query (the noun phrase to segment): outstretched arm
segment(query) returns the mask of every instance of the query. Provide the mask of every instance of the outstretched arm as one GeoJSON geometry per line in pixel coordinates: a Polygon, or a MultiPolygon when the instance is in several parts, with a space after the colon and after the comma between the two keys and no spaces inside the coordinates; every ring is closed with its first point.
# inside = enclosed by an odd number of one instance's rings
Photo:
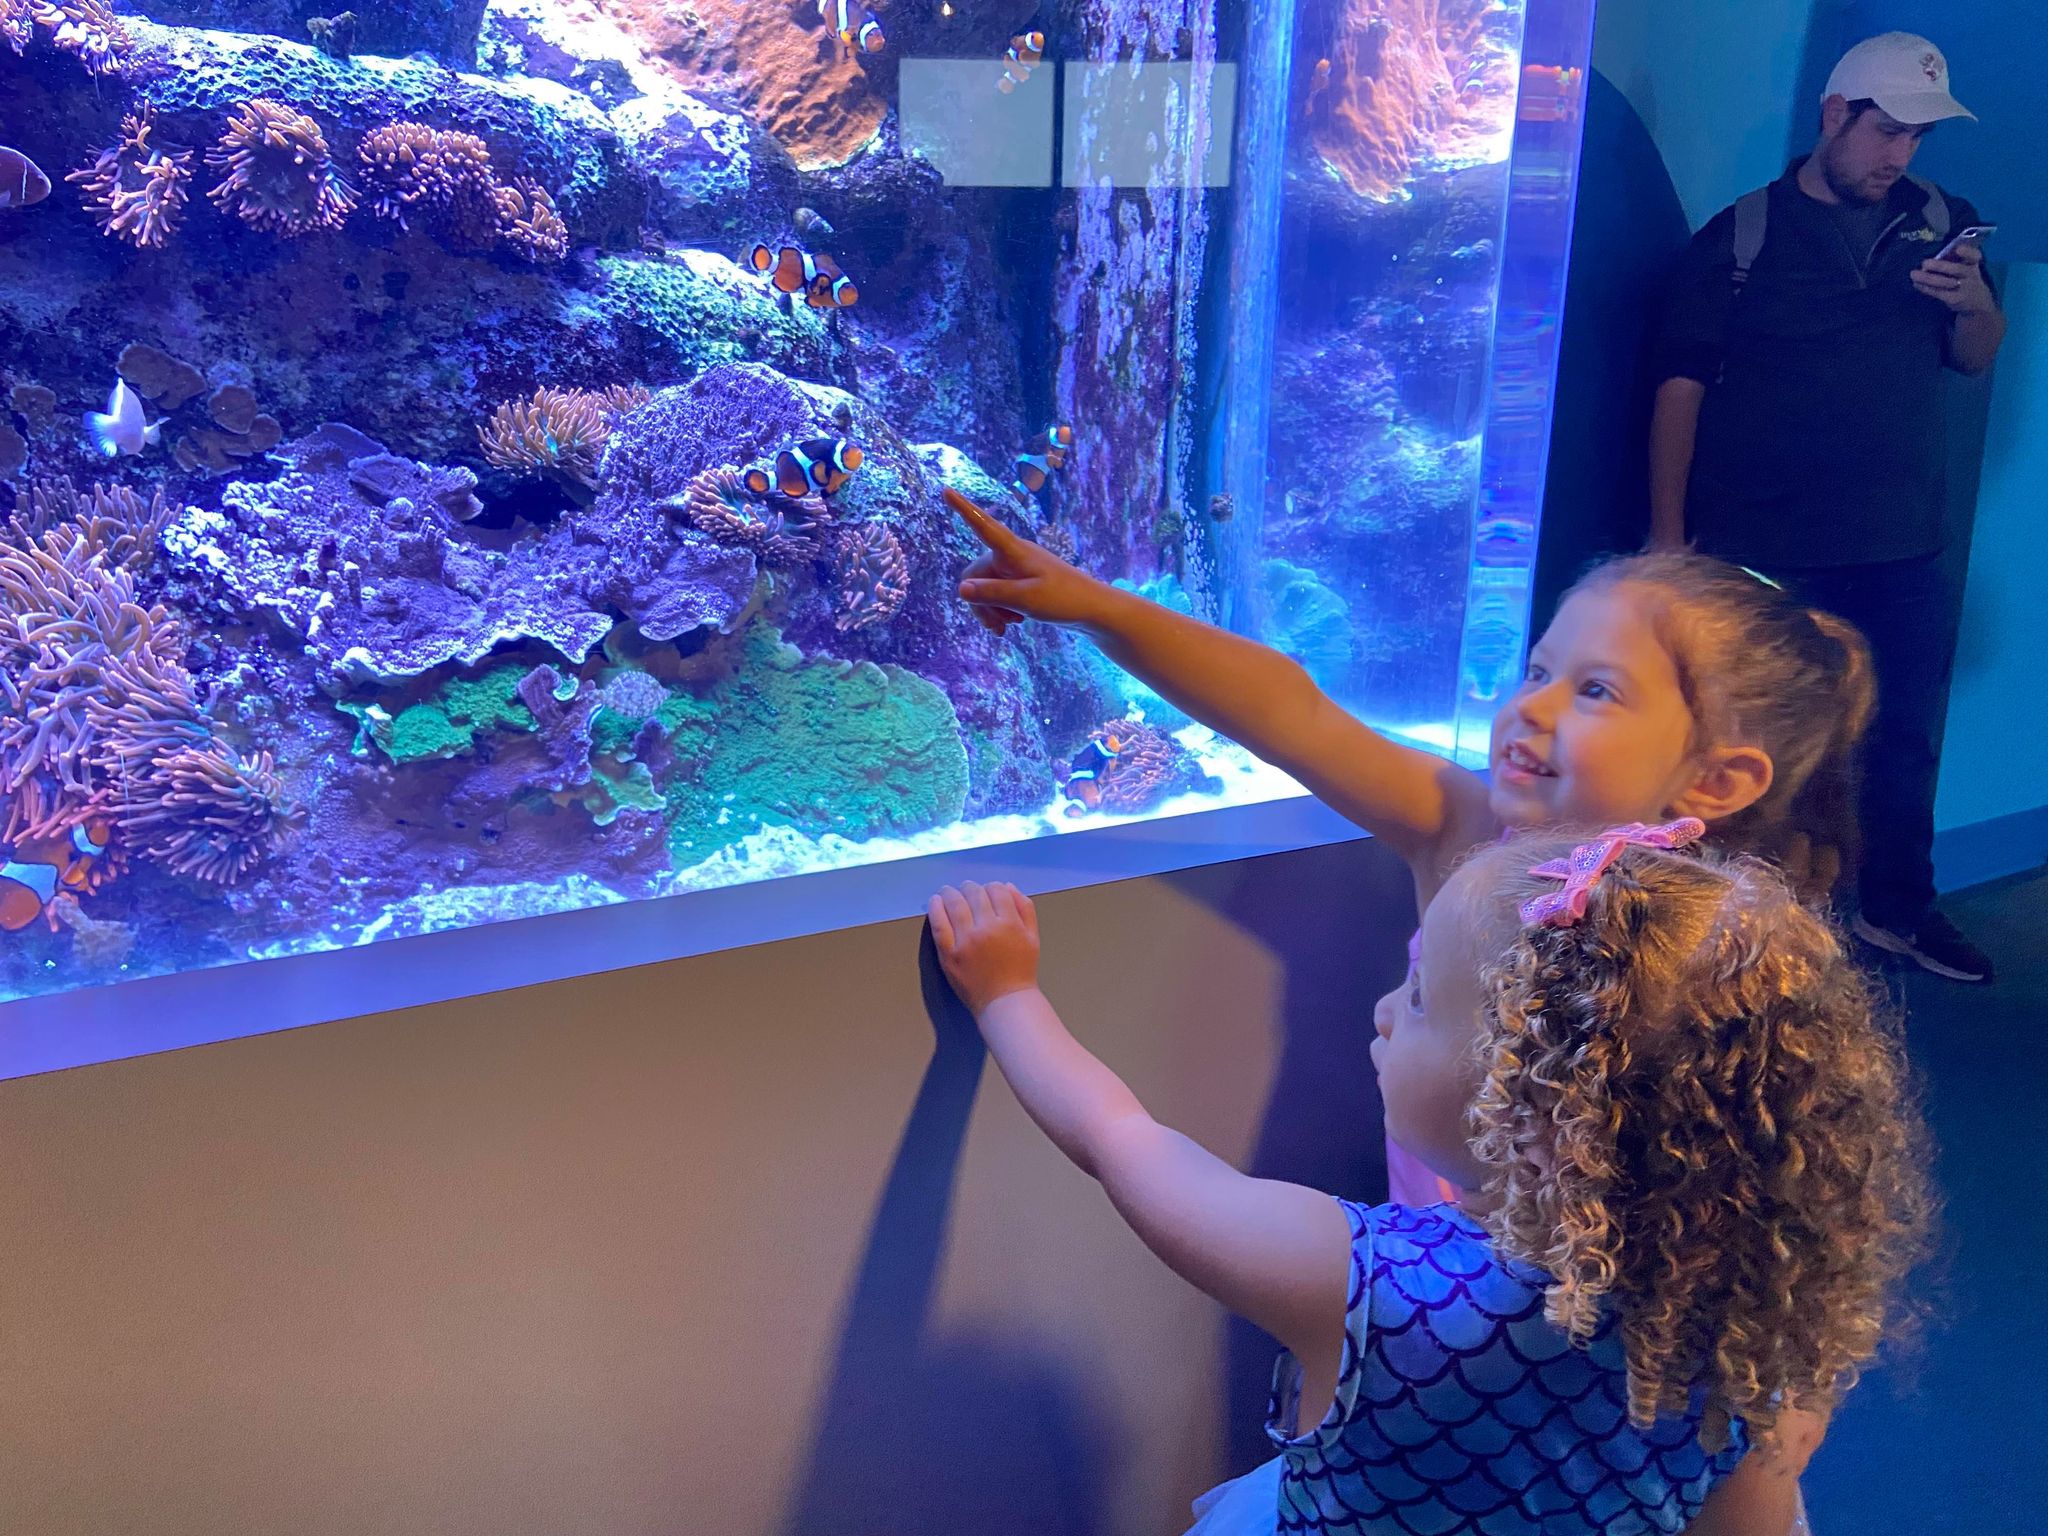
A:
{"type": "Polygon", "coordinates": [[[1802,1410],[1782,1411],[1771,1436],[1751,1450],[1731,1475],[1713,1489],[1699,1517],[1687,1529],[1686,1536],[1809,1536],[1798,1482],[1825,1432],[1826,1417],[1802,1410]]]}
{"type": "Polygon", "coordinates": [[[995,1062],[1029,1115],[1076,1165],[1100,1182],[1119,1213],[1154,1253],[1189,1282],[1281,1340],[1310,1372],[1303,1400],[1331,1390],[1343,1335],[1349,1277],[1350,1227],[1334,1199],[1300,1186],[1245,1176],[1186,1137],[1155,1122],[1120,1078],[1074,1039],[1037,986],[1037,927],[1033,904],[1012,886],[968,884],[933,897],[928,913],[939,958],[956,991],[975,1015],[995,1062]]]}
{"type": "Polygon", "coordinates": [[[1431,863],[1486,839],[1493,831],[1484,784],[1472,773],[1434,755],[1395,744],[1365,726],[1326,695],[1300,665],[1277,650],[1206,624],[1086,575],[1000,523],[950,488],[944,496],[988,549],[966,572],[959,591],[997,634],[1027,617],[1080,629],[1111,659],[1187,713],[1285,771],[1339,812],[1386,841],[1411,864],[1431,863]]]}

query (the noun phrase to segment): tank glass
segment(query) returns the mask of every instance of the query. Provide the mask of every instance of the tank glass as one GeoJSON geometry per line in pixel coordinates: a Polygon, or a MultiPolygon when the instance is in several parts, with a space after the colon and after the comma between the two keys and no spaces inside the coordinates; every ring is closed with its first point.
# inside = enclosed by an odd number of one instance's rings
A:
{"type": "Polygon", "coordinates": [[[13,998],[1273,799],[1299,789],[1055,628],[990,633],[953,592],[977,545],[941,495],[949,488],[1094,576],[1276,645],[1375,727],[1471,761],[1522,652],[1590,19],[1587,0],[1012,0],[376,0],[320,17],[302,0],[0,0],[0,998],[13,998]]]}

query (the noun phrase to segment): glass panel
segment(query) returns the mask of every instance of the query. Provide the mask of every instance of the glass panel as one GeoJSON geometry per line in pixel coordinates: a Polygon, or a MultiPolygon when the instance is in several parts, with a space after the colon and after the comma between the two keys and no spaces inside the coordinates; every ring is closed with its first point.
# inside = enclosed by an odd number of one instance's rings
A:
{"type": "Polygon", "coordinates": [[[1004,25],[946,1],[589,0],[372,7],[305,26],[278,0],[143,0],[120,16],[58,0],[0,24],[0,504],[0,998],[39,994],[1288,797],[1298,788],[1056,628],[991,633],[953,593],[978,545],[940,496],[950,488],[1096,577],[1278,646],[1373,725],[1469,759],[1522,648],[1589,20],[1586,0],[1092,0],[1004,25]]]}

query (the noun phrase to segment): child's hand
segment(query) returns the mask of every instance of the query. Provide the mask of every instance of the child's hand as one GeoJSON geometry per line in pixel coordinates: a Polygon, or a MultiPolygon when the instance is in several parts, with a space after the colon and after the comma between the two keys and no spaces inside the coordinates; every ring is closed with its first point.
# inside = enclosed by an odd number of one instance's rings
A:
{"type": "Polygon", "coordinates": [[[948,886],[930,900],[928,915],[942,969],[962,1002],[978,1017],[988,1006],[1006,995],[1036,989],[1038,982],[1039,936],[1033,903],[1012,885],[1001,883],[985,886],[969,881],[960,888],[948,886]]]}
{"type": "Polygon", "coordinates": [[[1019,536],[955,490],[946,487],[942,495],[988,549],[966,569],[958,594],[973,606],[981,623],[999,636],[1013,623],[1029,618],[1059,625],[1087,624],[1097,612],[1103,584],[1072,567],[1035,542],[1019,536]]]}

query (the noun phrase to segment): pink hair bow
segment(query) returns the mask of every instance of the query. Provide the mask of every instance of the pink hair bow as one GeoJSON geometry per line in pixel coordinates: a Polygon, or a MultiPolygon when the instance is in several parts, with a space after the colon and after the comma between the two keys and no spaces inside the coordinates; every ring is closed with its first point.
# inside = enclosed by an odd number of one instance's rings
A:
{"type": "Polygon", "coordinates": [[[1568,858],[1551,860],[1532,868],[1530,874],[1564,881],[1563,889],[1538,896],[1524,903],[1519,911],[1523,924],[1568,927],[1583,919],[1593,885],[1629,845],[1671,850],[1693,843],[1705,835],[1705,823],[1689,816],[1657,827],[1636,823],[1609,829],[1594,840],[1576,847],[1568,858]]]}

